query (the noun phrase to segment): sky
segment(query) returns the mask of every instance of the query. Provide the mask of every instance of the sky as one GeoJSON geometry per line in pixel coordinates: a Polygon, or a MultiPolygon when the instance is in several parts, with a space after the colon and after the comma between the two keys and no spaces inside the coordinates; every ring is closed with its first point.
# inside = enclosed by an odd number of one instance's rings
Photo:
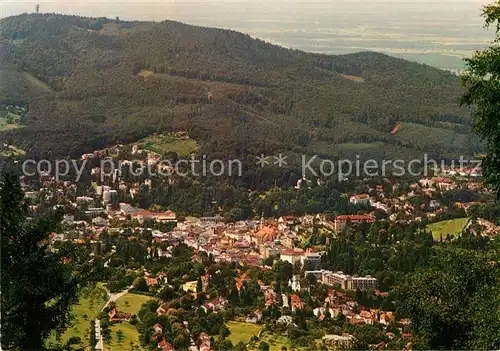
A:
{"type": "Polygon", "coordinates": [[[81,15],[92,17],[118,17],[122,20],[144,20],[151,21],[174,20],[196,25],[233,29],[285,47],[329,54],[338,54],[370,50],[377,51],[447,69],[458,69],[462,67],[462,59],[471,55],[473,51],[488,46],[494,35],[485,30],[480,16],[482,7],[494,0],[419,0],[366,0],[362,1],[342,0],[197,0],[161,0],[153,1],[109,0],[105,1],[89,0],[1,0],[0,17],[35,11],[35,5],[40,3],[40,12],[50,12],[81,15]]]}
{"type": "Polygon", "coordinates": [[[166,19],[194,19],[208,15],[217,14],[220,19],[231,19],[235,14],[240,15],[246,13],[276,17],[293,13],[301,15],[324,11],[350,14],[368,12],[389,16],[393,13],[408,10],[427,12],[436,11],[449,14],[458,11],[479,14],[480,7],[492,1],[482,0],[455,1],[449,0],[367,0],[363,1],[341,0],[222,0],[215,1],[211,0],[165,0],[161,1],[117,0],[98,1],[94,0],[35,0],[1,0],[1,16],[5,17],[25,12],[32,12],[35,8],[35,4],[39,3],[42,12],[70,13],[90,16],[123,17],[123,19],[154,20],[158,21],[166,19]]]}

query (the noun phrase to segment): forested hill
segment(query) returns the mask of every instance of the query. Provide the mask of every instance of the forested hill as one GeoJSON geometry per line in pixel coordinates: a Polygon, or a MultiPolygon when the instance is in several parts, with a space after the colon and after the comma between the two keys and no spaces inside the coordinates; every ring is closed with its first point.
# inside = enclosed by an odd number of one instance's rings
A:
{"type": "Polygon", "coordinates": [[[21,121],[26,127],[0,132],[0,140],[7,140],[36,156],[78,156],[82,153],[111,144],[131,142],[156,132],[184,130],[199,142],[202,152],[229,157],[273,152],[318,153],[327,157],[348,156],[357,153],[370,157],[421,155],[425,152],[442,157],[472,153],[480,147],[471,135],[470,112],[459,107],[460,87],[458,78],[449,73],[430,67],[371,52],[334,56],[307,53],[275,46],[234,31],[198,27],[170,21],[158,23],[125,21],[50,14],[26,14],[1,19],[0,73],[3,81],[0,85],[0,104],[28,107],[21,121]]]}

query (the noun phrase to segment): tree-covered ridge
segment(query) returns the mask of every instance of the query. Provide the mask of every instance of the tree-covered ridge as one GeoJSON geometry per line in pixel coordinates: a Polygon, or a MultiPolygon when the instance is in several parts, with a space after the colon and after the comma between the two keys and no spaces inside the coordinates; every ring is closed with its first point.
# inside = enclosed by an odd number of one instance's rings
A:
{"type": "Polygon", "coordinates": [[[319,152],[328,156],[339,156],[345,149],[360,150],[366,143],[377,145],[377,157],[421,155],[424,150],[439,156],[474,153],[481,147],[470,136],[471,123],[468,111],[457,105],[461,92],[458,78],[447,72],[376,53],[363,53],[335,56],[306,53],[269,44],[234,31],[192,26],[170,21],[157,23],[137,22],[47,14],[23,15],[2,19],[0,44],[2,69],[14,76],[12,88],[2,88],[1,103],[19,105],[29,102],[27,127],[1,134],[2,139],[13,140],[33,155],[75,155],[111,144],[134,141],[155,132],[186,130],[201,144],[201,152],[240,156],[270,151],[319,152]],[[391,133],[399,121],[406,134],[391,133]],[[452,134],[445,141],[439,138],[443,134],[452,134]],[[41,89],[41,84],[50,89],[41,89]]]}

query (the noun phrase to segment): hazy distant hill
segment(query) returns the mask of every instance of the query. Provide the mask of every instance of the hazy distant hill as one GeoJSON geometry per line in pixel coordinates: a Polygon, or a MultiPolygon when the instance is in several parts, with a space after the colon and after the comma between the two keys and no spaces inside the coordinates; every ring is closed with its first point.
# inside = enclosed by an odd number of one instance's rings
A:
{"type": "Polygon", "coordinates": [[[0,133],[0,138],[12,140],[31,154],[61,156],[69,153],[74,156],[110,144],[134,141],[155,132],[187,130],[204,152],[225,157],[253,155],[268,152],[319,153],[327,157],[350,156],[359,153],[366,157],[418,156],[425,152],[442,157],[472,153],[478,150],[478,142],[472,136],[469,112],[458,105],[461,90],[457,76],[434,68],[370,52],[336,56],[319,55],[281,48],[233,31],[191,26],[175,22],[118,22],[114,20],[46,14],[31,14],[1,19],[1,74],[13,83],[0,85],[0,104],[29,104],[27,127],[0,133]]]}

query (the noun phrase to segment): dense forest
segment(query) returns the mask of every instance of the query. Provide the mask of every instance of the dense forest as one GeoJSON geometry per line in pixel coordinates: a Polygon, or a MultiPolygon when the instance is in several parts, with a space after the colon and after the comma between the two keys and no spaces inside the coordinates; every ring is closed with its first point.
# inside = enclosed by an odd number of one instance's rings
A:
{"type": "Polygon", "coordinates": [[[349,157],[358,153],[371,158],[420,156],[425,152],[441,158],[473,154],[481,149],[481,145],[471,134],[470,111],[459,106],[458,100],[462,93],[458,77],[434,68],[371,52],[334,56],[307,53],[275,46],[234,31],[191,26],[171,21],[155,22],[136,22],[51,14],[25,14],[1,19],[0,58],[0,75],[7,78],[0,86],[0,105],[29,106],[22,120],[24,127],[0,132],[0,140],[16,145],[35,157],[79,156],[83,153],[112,144],[131,142],[156,132],[185,131],[199,143],[200,151],[213,157],[240,157],[276,152],[318,154],[328,157],[349,157]]]}

